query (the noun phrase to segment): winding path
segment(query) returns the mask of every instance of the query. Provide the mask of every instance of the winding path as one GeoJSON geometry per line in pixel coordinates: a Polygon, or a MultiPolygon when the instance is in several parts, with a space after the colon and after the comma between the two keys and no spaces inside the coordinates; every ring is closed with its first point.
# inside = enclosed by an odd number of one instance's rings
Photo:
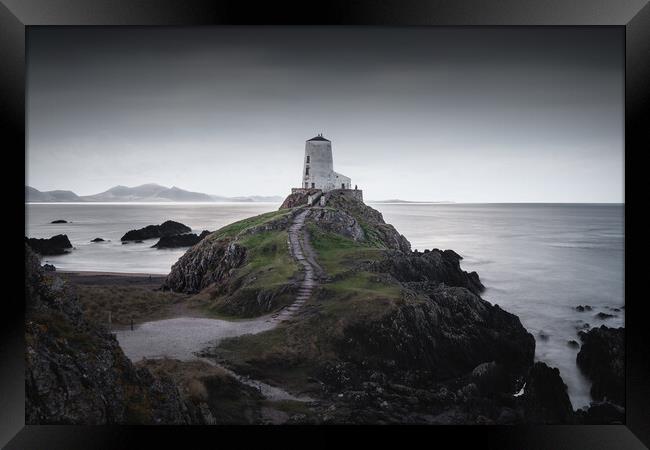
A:
{"type": "Polygon", "coordinates": [[[301,308],[310,297],[318,279],[324,276],[324,271],[316,261],[315,253],[310,244],[308,235],[304,231],[305,220],[309,213],[309,208],[296,215],[288,232],[288,245],[291,256],[302,266],[303,279],[300,284],[294,303],[274,314],[248,320],[229,321],[217,319],[184,317],[148,322],[139,325],[133,330],[118,330],[114,333],[126,355],[134,362],[144,358],[156,358],[167,357],[183,360],[194,360],[198,359],[223,368],[244,383],[257,388],[269,399],[278,400],[288,399],[303,401],[312,401],[306,396],[297,397],[279,388],[241,376],[206,358],[197,356],[197,352],[209,345],[215,345],[224,338],[248,334],[256,334],[273,328],[280,323],[289,319],[301,308]]]}
{"type": "Polygon", "coordinates": [[[322,269],[315,260],[315,256],[308,239],[307,235],[303,232],[306,217],[309,213],[309,209],[308,209],[296,215],[292,224],[288,232],[288,242],[289,250],[294,259],[303,267],[304,277],[300,284],[295,301],[290,305],[272,316],[270,321],[277,322],[281,322],[290,319],[304,304],[309,299],[316,284],[316,276],[322,274],[322,269]]]}

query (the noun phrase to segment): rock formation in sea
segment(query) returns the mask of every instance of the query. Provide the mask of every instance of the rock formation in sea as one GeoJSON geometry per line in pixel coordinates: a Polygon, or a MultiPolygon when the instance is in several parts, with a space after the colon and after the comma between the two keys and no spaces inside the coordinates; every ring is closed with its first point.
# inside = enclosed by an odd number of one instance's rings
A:
{"type": "Polygon", "coordinates": [[[191,232],[191,228],[181,223],[169,220],[159,225],[150,225],[143,228],[129,231],[121,237],[121,241],[135,241],[177,235],[191,232]]]}
{"type": "Polygon", "coordinates": [[[182,234],[169,236],[165,236],[161,237],[157,243],[152,246],[152,248],[160,248],[158,249],[167,248],[190,247],[199,242],[208,235],[211,233],[205,229],[200,235],[193,233],[182,234]]]}
{"type": "Polygon", "coordinates": [[[598,328],[594,328],[586,332],[579,332],[579,336],[582,342],[582,346],[576,358],[577,365],[583,373],[592,381],[591,394],[596,401],[608,400],[621,406],[625,406],[625,385],[624,370],[625,366],[624,349],[624,328],[610,328],[603,325],[598,328]]]}
{"type": "Polygon", "coordinates": [[[66,234],[60,234],[47,239],[31,238],[25,237],[25,242],[32,250],[41,255],[61,255],[67,253],[67,250],[73,247],[66,234]]]}

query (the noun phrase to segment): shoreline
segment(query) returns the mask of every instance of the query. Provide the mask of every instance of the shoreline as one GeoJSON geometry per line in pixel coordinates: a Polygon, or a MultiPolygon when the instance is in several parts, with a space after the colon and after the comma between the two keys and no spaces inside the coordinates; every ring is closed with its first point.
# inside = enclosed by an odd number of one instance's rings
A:
{"type": "Polygon", "coordinates": [[[167,277],[167,274],[162,274],[139,272],[122,272],[100,271],[67,270],[61,270],[57,269],[55,273],[78,276],[81,277],[102,276],[119,277],[142,277],[163,278],[167,277]]]}
{"type": "Polygon", "coordinates": [[[79,285],[110,286],[141,287],[156,289],[162,285],[167,276],[162,274],[134,273],[107,272],[93,271],[84,271],[58,270],[48,273],[57,274],[62,278],[74,284],[79,285]]]}

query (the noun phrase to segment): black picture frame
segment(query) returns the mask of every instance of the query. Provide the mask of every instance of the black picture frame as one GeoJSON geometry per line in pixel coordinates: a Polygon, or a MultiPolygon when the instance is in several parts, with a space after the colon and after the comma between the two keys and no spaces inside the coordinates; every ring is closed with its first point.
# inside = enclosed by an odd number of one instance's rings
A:
{"type": "Polygon", "coordinates": [[[342,442],[329,436],[341,431],[360,431],[368,438],[386,443],[415,443],[416,435],[427,443],[453,442],[454,447],[472,444],[490,448],[643,448],[650,445],[650,340],[645,296],[636,294],[644,278],[639,272],[644,266],[632,264],[632,256],[644,251],[631,227],[632,213],[641,218],[643,205],[633,207],[642,197],[632,186],[632,179],[642,180],[640,158],[650,147],[650,123],[648,119],[650,67],[650,7],[647,0],[509,0],[494,2],[482,0],[376,1],[368,0],[290,3],[270,2],[256,4],[246,1],[164,0],[0,0],[0,109],[2,116],[3,191],[7,197],[3,222],[12,228],[5,249],[9,250],[5,272],[5,292],[3,296],[0,356],[0,445],[13,449],[50,448],[131,448],[135,440],[144,439],[151,448],[158,442],[188,446],[206,437],[212,445],[225,444],[224,437],[237,438],[241,446],[251,438],[288,441],[284,433],[307,432],[294,443],[306,445],[342,442]],[[383,427],[363,428],[339,427],[309,428],[302,427],[284,428],[282,437],[274,427],[249,427],[136,427],[24,426],[24,296],[19,280],[23,265],[13,256],[25,252],[20,237],[24,232],[25,80],[25,40],[27,27],[43,25],[58,26],[99,25],[112,26],[151,25],[195,26],[218,25],[299,25],[423,26],[616,26],[625,28],[625,197],[626,425],[593,426],[459,427],[383,427]]]}

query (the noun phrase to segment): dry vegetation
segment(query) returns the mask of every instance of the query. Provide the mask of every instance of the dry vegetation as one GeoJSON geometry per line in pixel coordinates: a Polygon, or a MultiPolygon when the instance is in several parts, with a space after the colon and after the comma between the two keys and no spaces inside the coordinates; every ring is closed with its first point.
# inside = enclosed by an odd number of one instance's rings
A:
{"type": "Polygon", "coordinates": [[[188,295],[160,291],[145,287],[110,285],[75,285],[84,314],[88,320],[98,323],[107,324],[109,311],[111,315],[111,324],[116,325],[129,325],[132,319],[135,323],[172,317],[185,308],[188,295]]]}

